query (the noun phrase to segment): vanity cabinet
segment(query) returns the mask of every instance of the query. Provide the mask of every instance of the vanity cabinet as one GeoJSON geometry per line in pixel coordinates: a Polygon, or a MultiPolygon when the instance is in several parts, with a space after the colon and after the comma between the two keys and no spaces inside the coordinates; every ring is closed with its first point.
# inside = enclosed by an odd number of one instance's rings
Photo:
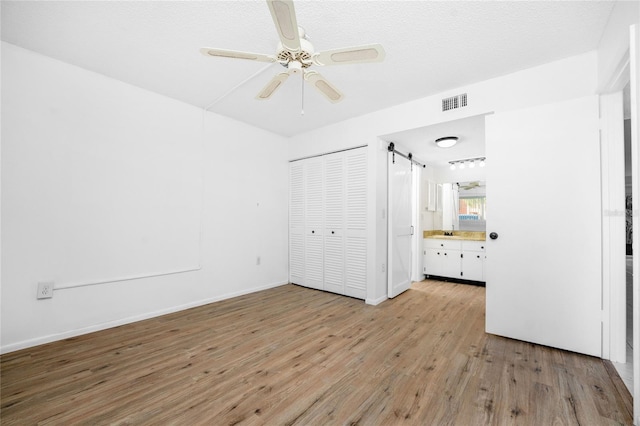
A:
{"type": "Polygon", "coordinates": [[[447,277],[460,277],[460,270],[461,248],[460,241],[432,239],[424,239],[424,263],[423,270],[424,274],[447,277]]]}
{"type": "Polygon", "coordinates": [[[426,275],[485,282],[484,270],[485,256],[485,241],[452,240],[432,238],[425,238],[423,241],[423,273],[426,275]]]}

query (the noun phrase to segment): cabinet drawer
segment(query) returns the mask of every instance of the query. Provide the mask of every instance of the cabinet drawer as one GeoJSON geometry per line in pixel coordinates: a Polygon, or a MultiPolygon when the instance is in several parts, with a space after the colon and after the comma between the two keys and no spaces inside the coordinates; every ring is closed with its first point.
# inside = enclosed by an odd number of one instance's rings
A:
{"type": "Polygon", "coordinates": [[[461,241],[431,238],[425,238],[423,241],[423,247],[426,249],[443,249],[450,250],[448,249],[457,250],[461,250],[461,241]]]}
{"type": "Polygon", "coordinates": [[[485,251],[486,243],[485,241],[462,241],[462,250],[465,251],[478,251],[483,252],[485,251]]]}

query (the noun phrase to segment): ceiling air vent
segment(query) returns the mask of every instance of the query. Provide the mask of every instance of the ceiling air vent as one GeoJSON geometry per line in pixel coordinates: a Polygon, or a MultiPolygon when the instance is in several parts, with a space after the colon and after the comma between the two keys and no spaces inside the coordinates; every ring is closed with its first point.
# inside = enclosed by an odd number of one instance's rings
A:
{"type": "Polygon", "coordinates": [[[442,111],[447,111],[452,109],[456,109],[462,107],[467,106],[467,94],[466,93],[443,99],[442,100],[442,111]]]}

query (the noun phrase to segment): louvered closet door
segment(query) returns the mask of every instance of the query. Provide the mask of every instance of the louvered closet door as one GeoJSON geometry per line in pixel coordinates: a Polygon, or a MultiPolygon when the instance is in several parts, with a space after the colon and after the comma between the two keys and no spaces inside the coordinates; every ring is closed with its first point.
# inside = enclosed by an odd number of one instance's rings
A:
{"type": "Polygon", "coordinates": [[[305,210],[304,201],[305,197],[304,174],[304,161],[297,161],[290,164],[289,183],[289,282],[305,286],[305,210]]]}
{"type": "Polygon", "coordinates": [[[345,183],[345,157],[343,153],[337,153],[324,156],[324,223],[325,227],[324,238],[324,290],[341,294],[345,294],[345,259],[344,252],[345,248],[344,229],[345,193],[344,189],[345,183]]]}
{"type": "Polygon", "coordinates": [[[345,208],[345,272],[346,276],[345,289],[345,294],[349,296],[366,299],[367,255],[367,148],[359,148],[353,150],[345,151],[345,193],[346,197],[345,208]]]}
{"type": "Polygon", "coordinates": [[[324,215],[323,186],[323,157],[319,157],[305,160],[304,179],[305,187],[305,281],[304,285],[311,288],[322,290],[324,278],[323,233],[324,228],[323,219],[324,215]]]}

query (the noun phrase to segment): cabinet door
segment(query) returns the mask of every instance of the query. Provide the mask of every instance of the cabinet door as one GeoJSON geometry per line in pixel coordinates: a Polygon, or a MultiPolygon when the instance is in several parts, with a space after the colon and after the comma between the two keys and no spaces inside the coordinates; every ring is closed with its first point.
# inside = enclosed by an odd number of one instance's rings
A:
{"type": "Polygon", "coordinates": [[[486,241],[462,241],[462,253],[463,251],[462,265],[463,279],[485,282],[484,274],[484,268],[486,256],[485,253],[486,241]]]}
{"type": "Polygon", "coordinates": [[[468,280],[479,281],[484,281],[484,259],[485,255],[484,252],[478,251],[472,251],[468,252],[464,252],[462,260],[462,274],[461,278],[468,280]]]}
{"type": "Polygon", "coordinates": [[[345,206],[345,180],[344,153],[337,153],[324,156],[324,266],[324,290],[341,294],[345,294],[345,258],[344,254],[345,246],[344,238],[345,206]]]}
{"type": "Polygon", "coordinates": [[[442,257],[442,276],[452,278],[461,278],[461,250],[444,250],[442,257]]]}
{"type": "Polygon", "coordinates": [[[305,277],[305,212],[304,161],[297,161],[290,164],[289,178],[290,182],[289,189],[289,274],[289,282],[305,286],[304,275],[305,277]]]}
{"type": "Polygon", "coordinates": [[[443,271],[442,264],[443,250],[439,249],[429,248],[423,251],[425,252],[424,259],[424,273],[427,275],[442,276],[443,271]]]}
{"type": "Polygon", "coordinates": [[[367,177],[367,147],[344,151],[345,165],[345,252],[344,256],[345,262],[345,294],[349,296],[366,299],[367,267],[367,177]]]}
{"type": "Polygon", "coordinates": [[[305,161],[304,177],[305,187],[305,279],[304,285],[316,289],[323,289],[324,271],[323,215],[323,166],[322,157],[313,158],[305,161]]]}

